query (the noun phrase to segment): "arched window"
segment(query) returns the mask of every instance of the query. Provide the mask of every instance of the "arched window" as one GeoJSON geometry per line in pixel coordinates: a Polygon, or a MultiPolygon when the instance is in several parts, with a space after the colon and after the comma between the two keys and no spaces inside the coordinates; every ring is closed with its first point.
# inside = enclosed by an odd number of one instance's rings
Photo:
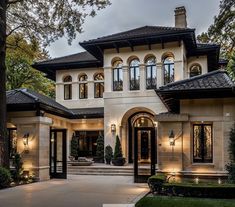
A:
{"type": "Polygon", "coordinates": [[[164,84],[168,84],[169,83],[174,82],[174,58],[171,56],[166,56],[168,57],[164,58],[163,62],[164,68],[164,84]]]}
{"type": "Polygon", "coordinates": [[[94,88],[95,96],[93,97],[98,98],[103,98],[104,86],[104,75],[101,73],[100,73],[94,76],[94,78],[95,83],[94,84],[94,88]]]}
{"type": "Polygon", "coordinates": [[[195,64],[191,66],[190,69],[190,78],[198,75],[201,75],[202,71],[201,66],[199,64],[195,64]]]}
{"type": "Polygon", "coordinates": [[[130,63],[129,73],[130,83],[130,90],[139,90],[140,88],[140,72],[139,65],[140,63],[138,59],[133,59],[130,63]]]}
{"type": "Polygon", "coordinates": [[[72,82],[71,84],[72,80],[72,77],[70,76],[66,76],[63,78],[64,86],[64,100],[71,100],[72,98],[72,82]]]}
{"type": "Polygon", "coordinates": [[[86,74],[84,74],[80,76],[79,79],[79,98],[82,99],[87,99],[88,97],[88,85],[87,80],[88,78],[86,74]]]}
{"type": "Polygon", "coordinates": [[[146,60],[145,65],[146,63],[146,89],[156,89],[157,78],[156,65],[156,61],[155,57],[150,57],[146,60]]]}
{"type": "Polygon", "coordinates": [[[113,67],[113,91],[122,91],[123,89],[123,68],[122,70],[123,62],[121,60],[117,60],[119,61],[114,62],[113,67]]]}

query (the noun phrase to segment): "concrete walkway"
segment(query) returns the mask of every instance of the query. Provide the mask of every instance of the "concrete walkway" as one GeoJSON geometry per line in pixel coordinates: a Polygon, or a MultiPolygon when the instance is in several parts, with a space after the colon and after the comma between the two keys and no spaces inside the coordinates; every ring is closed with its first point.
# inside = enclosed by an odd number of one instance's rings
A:
{"type": "Polygon", "coordinates": [[[133,184],[133,177],[121,176],[89,176],[77,175],[75,176],[71,176],[66,180],[53,180],[42,182],[1,190],[0,191],[0,206],[3,207],[69,207],[101,207],[105,204],[130,204],[134,203],[148,191],[147,184],[133,184]]]}

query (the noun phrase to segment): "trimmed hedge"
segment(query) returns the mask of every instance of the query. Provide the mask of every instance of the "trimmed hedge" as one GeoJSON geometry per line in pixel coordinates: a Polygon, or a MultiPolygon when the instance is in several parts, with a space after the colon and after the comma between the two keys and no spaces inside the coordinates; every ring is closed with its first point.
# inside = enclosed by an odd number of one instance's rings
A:
{"type": "Polygon", "coordinates": [[[10,171],[2,167],[0,167],[0,189],[3,188],[9,187],[11,182],[11,176],[10,171]]]}
{"type": "Polygon", "coordinates": [[[164,174],[160,173],[156,174],[158,175],[154,175],[148,178],[148,184],[150,189],[152,193],[156,193],[161,194],[162,192],[162,190],[164,182],[166,182],[166,176],[164,174]]]}
{"type": "Polygon", "coordinates": [[[213,185],[193,184],[175,183],[164,183],[162,189],[163,187],[163,194],[177,196],[191,197],[210,198],[226,198],[228,199],[235,198],[235,185],[231,185],[227,184],[223,185],[213,185]]]}

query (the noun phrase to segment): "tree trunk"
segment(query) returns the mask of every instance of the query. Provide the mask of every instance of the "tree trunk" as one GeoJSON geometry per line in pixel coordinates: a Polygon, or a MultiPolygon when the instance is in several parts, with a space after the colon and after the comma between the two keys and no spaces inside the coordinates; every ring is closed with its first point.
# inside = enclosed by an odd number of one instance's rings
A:
{"type": "Polygon", "coordinates": [[[6,18],[7,0],[0,0],[0,165],[9,168],[9,158],[8,141],[6,125],[6,67],[5,63],[6,53],[6,18]]]}

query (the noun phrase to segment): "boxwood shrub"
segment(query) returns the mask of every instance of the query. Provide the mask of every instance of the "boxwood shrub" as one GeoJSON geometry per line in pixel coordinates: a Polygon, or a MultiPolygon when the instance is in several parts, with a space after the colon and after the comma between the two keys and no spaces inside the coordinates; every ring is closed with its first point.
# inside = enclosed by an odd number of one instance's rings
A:
{"type": "Polygon", "coordinates": [[[212,184],[206,184],[208,185],[202,184],[193,184],[175,183],[165,183],[163,186],[163,193],[167,195],[179,196],[190,197],[212,198],[226,198],[228,199],[235,198],[235,185],[223,184],[224,185],[212,184]]]}
{"type": "Polygon", "coordinates": [[[2,167],[0,167],[0,189],[3,188],[9,187],[11,182],[11,178],[10,171],[2,167]]]}
{"type": "Polygon", "coordinates": [[[164,174],[160,173],[156,174],[158,175],[154,175],[148,178],[148,184],[150,189],[152,193],[156,193],[160,194],[162,193],[162,189],[163,185],[166,181],[166,176],[164,174]]]}

